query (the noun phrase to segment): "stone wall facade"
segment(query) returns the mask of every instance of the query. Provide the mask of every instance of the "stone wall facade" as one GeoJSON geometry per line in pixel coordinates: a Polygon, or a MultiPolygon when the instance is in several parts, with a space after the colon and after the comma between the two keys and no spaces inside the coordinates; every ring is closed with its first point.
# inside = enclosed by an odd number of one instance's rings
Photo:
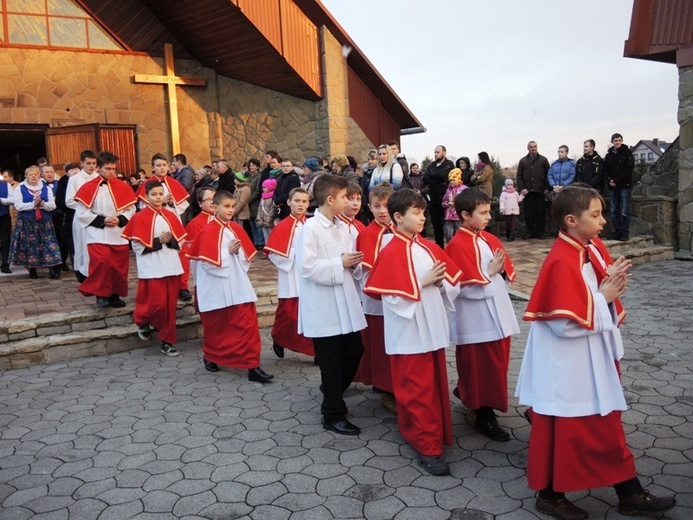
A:
{"type": "MultiPolygon", "coordinates": [[[[325,98],[317,103],[227,78],[193,60],[175,60],[176,75],[204,78],[208,84],[204,87],[177,87],[178,108],[182,152],[194,168],[223,157],[229,159],[234,169],[250,157],[262,158],[267,149],[277,150],[282,156],[301,162],[310,155],[329,156],[339,153],[350,153],[361,160],[373,145],[349,115],[346,60],[341,53],[341,46],[324,26],[321,32],[324,42],[323,67],[325,98]]],[[[0,118],[1,123],[44,124],[53,127],[73,124],[102,123],[137,125],[138,155],[141,167],[149,171],[149,158],[157,151],[172,156],[166,94],[164,85],[135,84],[131,78],[135,74],[162,75],[164,59],[132,54],[107,54],[39,49],[3,48],[0,58],[0,118]]]]}
{"type": "Polygon", "coordinates": [[[679,69],[679,101],[678,120],[680,127],[680,145],[678,187],[678,240],[679,250],[693,254],[693,248],[693,67],[684,67],[679,69]]]}

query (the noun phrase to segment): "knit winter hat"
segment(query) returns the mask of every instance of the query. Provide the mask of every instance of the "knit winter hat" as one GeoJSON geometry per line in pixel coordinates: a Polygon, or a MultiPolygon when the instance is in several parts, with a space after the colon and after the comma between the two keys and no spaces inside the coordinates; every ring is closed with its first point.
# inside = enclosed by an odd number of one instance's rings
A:
{"type": "Polygon", "coordinates": [[[313,157],[309,157],[304,163],[304,167],[306,167],[312,171],[316,171],[320,169],[321,167],[320,163],[319,163],[318,159],[317,159],[313,157]]]}
{"type": "Polygon", "coordinates": [[[235,174],[235,178],[241,182],[247,182],[248,180],[248,178],[241,172],[236,172],[235,174]]]}
{"type": "Polygon", "coordinates": [[[513,179],[509,178],[507,178],[504,183],[505,187],[514,186],[514,182],[513,179]]]}
{"type": "Polygon", "coordinates": [[[333,157],[333,162],[335,162],[339,167],[343,168],[349,165],[349,162],[345,154],[338,154],[333,157]]]}
{"type": "Polygon", "coordinates": [[[262,183],[262,187],[267,189],[270,191],[275,191],[277,186],[277,182],[276,179],[267,179],[262,183]]]}
{"type": "Polygon", "coordinates": [[[453,168],[449,173],[448,176],[448,180],[451,181],[461,181],[462,179],[462,173],[461,169],[457,168],[453,168]]]}

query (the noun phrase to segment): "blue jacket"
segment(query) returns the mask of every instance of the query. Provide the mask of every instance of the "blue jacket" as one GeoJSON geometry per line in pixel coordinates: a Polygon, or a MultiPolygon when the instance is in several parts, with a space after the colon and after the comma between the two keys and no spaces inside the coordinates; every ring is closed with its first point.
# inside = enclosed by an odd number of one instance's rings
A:
{"type": "Polygon", "coordinates": [[[574,183],[576,171],[575,166],[575,160],[568,158],[564,161],[557,160],[552,163],[548,172],[548,179],[551,187],[556,186],[564,187],[574,183]]]}

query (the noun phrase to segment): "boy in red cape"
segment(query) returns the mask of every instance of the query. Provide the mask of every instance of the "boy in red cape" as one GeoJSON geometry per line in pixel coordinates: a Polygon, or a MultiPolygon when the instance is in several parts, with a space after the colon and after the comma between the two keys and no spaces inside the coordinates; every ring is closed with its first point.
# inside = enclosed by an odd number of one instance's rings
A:
{"type": "MultiPolygon", "coordinates": [[[[354,380],[373,387],[383,392],[381,398],[383,405],[394,413],[398,412],[395,400],[390,363],[386,352],[384,340],[383,310],[382,301],[373,298],[367,294],[363,294],[362,299],[363,307],[368,327],[362,331],[364,353],[357,373],[354,380]]],[[[381,250],[391,239],[394,228],[388,208],[388,200],[394,192],[394,188],[390,183],[384,182],[370,189],[368,206],[373,215],[373,219],[363,232],[359,234],[356,243],[356,249],[363,253],[362,267],[363,271],[363,280],[367,280],[370,272],[376,262],[381,250]]]]}
{"type": "Polygon", "coordinates": [[[266,243],[263,251],[277,268],[278,272],[278,303],[274,322],[271,334],[273,341],[272,349],[279,358],[284,358],[284,349],[287,348],[292,351],[314,357],[315,353],[312,340],[298,333],[298,312],[299,270],[295,260],[295,239],[305,223],[305,214],[310,202],[310,195],[307,190],[300,188],[293,188],[289,194],[288,205],[291,212],[289,216],[281,221],[272,231],[266,243]]]}
{"type": "Polygon", "coordinates": [[[181,244],[186,238],[185,230],[175,213],[164,206],[165,196],[162,184],[155,181],[147,182],[146,193],[147,207],[136,213],[123,230],[122,236],[131,241],[136,257],[139,278],[133,318],[138,328],[138,336],[145,341],[151,336],[152,328],[158,331],[158,336],[161,341],[161,352],[171,357],[180,355],[173,345],[177,340],[176,323],[177,298],[180,282],[180,276],[183,271],[179,256],[181,244]]]}
{"type": "Polygon", "coordinates": [[[454,394],[469,408],[476,411],[475,426],[480,433],[495,441],[509,441],[510,434],[498,425],[494,409],[505,413],[508,409],[508,387],[507,378],[509,366],[511,335],[520,331],[506,285],[515,279],[514,267],[497,237],[484,231],[491,218],[490,196],[477,189],[470,188],[458,194],[454,200],[454,208],[460,219],[462,225],[444,250],[462,270],[463,274],[458,290],[450,294],[455,306],[455,312],[451,320],[451,340],[456,344],[456,361],[458,381],[454,394]]]}
{"type": "Polygon", "coordinates": [[[446,308],[451,308],[444,285],[457,283],[462,273],[445,253],[435,244],[419,237],[424,226],[426,202],[420,194],[410,189],[401,189],[390,196],[387,205],[396,229],[392,239],[380,252],[364,288],[364,293],[382,299],[383,307],[385,348],[390,361],[394,391],[396,397],[398,426],[403,437],[418,453],[420,462],[428,472],[434,475],[449,474],[449,468],[443,457],[443,446],[453,443],[445,352],[450,342],[446,308]]]}
{"type": "Polygon", "coordinates": [[[99,176],[82,185],[74,196],[77,203],[76,216],[84,229],[89,259],[89,271],[87,279],[80,284],[79,291],[85,296],[96,296],[97,308],[115,307],[125,307],[125,302],[120,298],[128,295],[129,252],[128,241],[120,233],[135,213],[136,196],[129,186],[116,178],[117,156],[109,152],[102,152],[96,157],[99,176]]]}
{"type": "Polygon", "coordinates": [[[196,280],[197,302],[204,330],[203,348],[205,368],[211,372],[219,371],[218,365],[248,370],[248,380],[264,383],[274,378],[260,368],[261,339],[255,302],[257,298],[247,274],[251,261],[257,252],[252,240],[240,225],[232,221],[236,202],[232,194],[222,189],[215,193],[213,201],[217,215],[200,233],[194,241],[188,254],[191,259],[196,260],[196,280]]]}
{"type": "MultiPolygon", "coordinates": [[[[140,206],[142,207],[147,204],[146,195],[146,185],[150,182],[158,182],[162,184],[165,196],[164,205],[172,209],[180,220],[183,214],[189,206],[189,201],[190,195],[184,187],[179,182],[169,175],[169,166],[166,158],[162,153],[157,153],[152,157],[151,164],[154,174],[141,184],[137,192],[137,197],[141,201],[140,206]]],[[[185,252],[181,250],[180,255],[181,264],[184,270],[180,280],[181,284],[178,297],[183,301],[188,301],[192,299],[192,295],[188,288],[190,268],[188,258],[185,252]]]]}
{"type": "Polygon", "coordinates": [[[619,325],[625,316],[619,298],[626,290],[630,262],[622,257],[613,262],[598,236],[604,225],[602,197],[595,189],[570,185],[559,192],[552,204],[552,216],[560,228],[559,235],[543,264],[525,314],[525,320],[532,321],[516,389],[520,404],[531,406],[526,415],[532,424],[529,445],[527,472],[529,487],[539,491],[535,506],[538,510],[562,519],[582,519],[589,515],[564,497],[566,492],[613,485],[619,498],[619,513],[627,515],[666,510],[675,505],[674,497],[656,497],[643,489],[637,477],[633,457],[626,443],[621,417],[626,404],[621,384],[618,363],[624,352],[619,325]]]}

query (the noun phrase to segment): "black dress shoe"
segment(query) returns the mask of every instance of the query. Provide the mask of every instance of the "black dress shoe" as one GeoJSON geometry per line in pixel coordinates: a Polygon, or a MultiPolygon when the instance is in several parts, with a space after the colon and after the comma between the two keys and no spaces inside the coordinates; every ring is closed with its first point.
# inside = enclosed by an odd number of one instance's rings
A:
{"type": "Polygon", "coordinates": [[[83,283],[87,278],[87,277],[78,271],[75,271],[75,275],[79,283],[83,283]]]}
{"type": "Polygon", "coordinates": [[[278,358],[283,359],[285,355],[284,348],[279,345],[275,342],[274,342],[272,346],[272,349],[275,354],[278,358]]]}
{"type": "Polygon", "coordinates": [[[266,373],[260,367],[253,369],[248,370],[248,379],[251,381],[264,383],[270,381],[274,376],[266,373]]]}
{"type": "Polygon", "coordinates": [[[190,291],[186,289],[179,291],[179,295],[178,297],[181,301],[185,301],[186,302],[192,300],[193,297],[190,291]]]}
{"type": "Polygon", "coordinates": [[[69,267],[66,263],[62,263],[60,267],[61,270],[65,272],[69,272],[70,268],[69,267]]]}
{"type": "Polygon", "coordinates": [[[323,421],[323,428],[334,432],[339,434],[346,435],[357,435],[361,432],[360,428],[354,425],[345,419],[340,421],[323,421]]]}
{"type": "Polygon", "coordinates": [[[111,305],[109,298],[101,297],[97,297],[96,300],[96,307],[102,309],[110,307],[111,305]]]}
{"type": "Polygon", "coordinates": [[[672,508],[676,503],[675,498],[670,496],[666,497],[661,497],[655,496],[643,489],[639,492],[629,495],[619,496],[619,504],[618,509],[619,513],[623,515],[632,516],[648,512],[658,512],[665,511],[672,508]]]}
{"type": "Polygon", "coordinates": [[[37,271],[36,268],[30,268],[29,271],[29,275],[30,279],[37,279],[38,277],[37,271]]]}
{"type": "Polygon", "coordinates": [[[510,440],[510,436],[509,433],[500,427],[495,420],[484,418],[481,419],[477,418],[475,425],[478,431],[490,439],[497,442],[506,442],[510,440]]]}
{"type": "Polygon", "coordinates": [[[215,363],[207,360],[203,357],[204,366],[207,371],[212,372],[218,372],[219,370],[218,364],[215,363]]]}
{"type": "Polygon", "coordinates": [[[7,274],[11,274],[12,272],[10,269],[9,264],[2,264],[2,266],[0,268],[0,272],[7,274]]]}
{"type": "Polygon", "coordinates": [[[110,306],[116,308],[121,308],[126,306],[126,302],[119,298],[119,296],[114,294],[110,296],[109,301],[110,306]]]}
{"type": "Polygon", "coordinates": [[[427,472],[433,475],[440,476],[449,474],[449,467],[448,463],[444,461],[440,455],[430,456],[419,455],[419,461],[427,472]]]}

